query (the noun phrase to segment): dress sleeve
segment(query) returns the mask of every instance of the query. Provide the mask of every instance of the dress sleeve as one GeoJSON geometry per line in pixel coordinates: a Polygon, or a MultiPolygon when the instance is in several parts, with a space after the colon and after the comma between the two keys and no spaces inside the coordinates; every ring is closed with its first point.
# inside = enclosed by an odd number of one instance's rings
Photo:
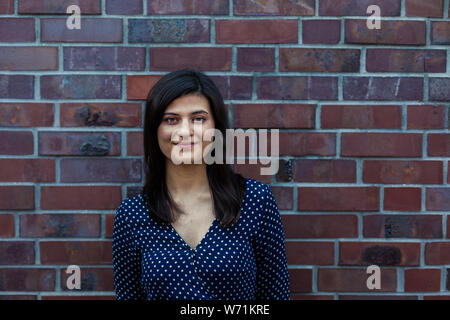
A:
{"type": "Polygon", "coordinates": [[[141,259],[140,252],[134,247],[134,236],[131,231],[130,224],[131,220],[127,216],[127,211],[123,202],[116,211],[114,219],[112,248],[113,254],[114,291],[115,290],[117,300],[146,300],[146,293],[141,288],[140,282],[141,270],[141,259]]]}
{"type": "Polygon", "coordinates": [[[266,190],[263,201],[263,211],[255,240],[255,257],[257,269],[256,284],[256,300],[290,300],[289,275],[287,262],[284,232],[280,214],[272,191],[270,187],[265,185],[266,190]]]}

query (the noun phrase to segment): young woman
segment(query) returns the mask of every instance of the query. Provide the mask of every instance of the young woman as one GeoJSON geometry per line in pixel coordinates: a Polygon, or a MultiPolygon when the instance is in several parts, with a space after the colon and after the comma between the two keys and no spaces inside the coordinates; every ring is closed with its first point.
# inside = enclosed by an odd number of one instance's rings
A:
{"type": "Polygon", "coordinates": [[[150,91],[147,99],[144,119],[144,158],[146,179],[142,194],[123,200],[116,212],[113,231],[113,251],[114,287],[118,300],[155,299],[235,300],[278,299],[289,300],[289,282],[283,226],[274,196],[269,186],[254,179],[246,178],[234,172],[226,162],[207,164],[202,158],[206,149],[214,152],[211,139],[206,139],[204,133],[208,129],[217,129],[222,133],[224,155],[226,148],[226,130],[228,126],[228,116],[221,94],[211,79],[201,72],[189,68],[169,73],[160,79],[150,91]]]}

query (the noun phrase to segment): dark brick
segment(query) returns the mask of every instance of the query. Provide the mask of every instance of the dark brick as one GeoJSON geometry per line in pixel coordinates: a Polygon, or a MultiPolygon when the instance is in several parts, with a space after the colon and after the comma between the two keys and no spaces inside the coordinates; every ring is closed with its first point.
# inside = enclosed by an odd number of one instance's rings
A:
{"type": "Polygon", "coordinates": [[[28,75],[0,75],[0,98],[30,99],[34,99],[34,76],[28,75]]]}
{"type": "Polygon", "coordinates": [[[237,69],[240,71],[274,71],[275,67],[275,53],[274,48],[237,48],[237,69]]]}
{"type": "Polygon", "coordinates": [[[54,268],[51,269],[47,268],[0,268],[0,291],[54,291],[55,287],[56,273],[54,268]]]}
{"type": "Polygon", "coordinates": [[[4,1],[0,2],[0,14],[13,14],[14,12],[14,0],[2,0],[4,1]]]}
{"type": "Polygon", "coordinates": [[[0,186],[0,210],[33,210],[35,207],[35,200],[34,193],[35,191],[34,186],[0,186]]]}
{"type": "Polygon", "coordinates": [[[302,20],[302,38],[304,44],[336,44],[340,41],[341,27],[341,20],[302,20]]]}
{"type": "Polygon", "coordinates": [[[0,133],[0,141],[3,143],[0,143],[0,154],[15,155],[30,155],[34,153],[34,149],[33,134],[31,131],[10,131],[2,130],[0,133]]]}
{"type": "Polygon", "coordinates": [[[45,158],[34,159],[30,158],[20,159],[14,158],[16,159],[0,159],[0,181],[5,182],[55,182],[55,163],[54,159],[43,159],[45,158]]]}
{"type": "Polygon", "coordinates": [[[427,105],[423,105],[419,106],[415,105],[409,105],[407,111],[407,117],[408,115],[407,124],[407,129],[445,129],[445,106],[427,105]]]}
{"type": "Polygon", "coordinates": [[[23,237],[86,237],[100,237],[100,215],[96,214],[26,214],[20,216],[20,236],[23,237]]]}
{"type": "Polygon", "coordinates": [[[67,14],[67,8],[71,5],[78,5],[80,8],[81,15],[90,14],[101,14],[101,0],[58,0],[54,1],[42,0],[18,0],[18,10],[19,14],[67,14]]]}
{"type": "Polygon", "coordinates": [[[10,46],[8,47],[0,47],[0,70],[7,70],[17,71],[28,70],[58,70],[58,47],[23,47],[25,46],[15,47],[10,46]]]}
{"type": "Polygon", "coordinates": [[[319,16],[367,16],[367,8],[371,5],[376,5],[380,7],[383,16],[400,16],[401,10],[401,0],[360,0],[356,1],[352,0],[321,0],[319,7],[319,16]]]}
{"type": "Polygon", "coordinates": [[[0,18],[0,42],[33,42],[36,40],[35,29],[35,20],[32,18],[0,18]]]}
{"type": "Polygon", "coordinates": [[[425,1],[421,0],[405,0],[405,15],[408,16],[433,17],[438,18],[443,18],[443,8],[444,0],[429,0],[425,1]]]}
{"type": "Polygon", "coordinates": [[[143,0],[129,0],[125,1],[121,0],[106,0],[106,13],[108,14],[131,15],[142,15],[143,13],[143,0]]]}
{"type": "Polygon", "coordinates": [[[298,0],[294,1],[286,0],[269,1],[261,0],[245,1],[233,0],[233,5],[234,15],[279,15],[288,16],[292,15],[297,16],[313,16],[315,13],[315,0],[298,0]]]}
{"type": "Polygon", "coordinates": [[[184,14],[207,15],[228,15],[229,11],[229,0],[217,0],[213,1],[207,0],[183,0],[169,3],[167,0],[148,0],[148,15],[180,14],[184,14]]]}
{"type": "Polygon", "coordinates": [[[449,45],[450,43],[450,21],[432,21],[431,24],[432,25],[431,38],[432,44],[443,45],[449,45]]]}
{"type": "Polygon", "coordinates": [[[24,264],[27,265],[35,263],[34,241],[0,241],[0,265],[24,264]]]}
{"type": "Polygon", "coordinates": [[[434,77],[429,79],[429,99],[435,101],[450,101],[450,78],[434,78],[434,77]]]}
{"type": "Polygon", "coordinates": [[[46,127],[53,126],[54,120],[54,108],[53,104],[47,103],[0,103],[0,127],[46,127]]]}

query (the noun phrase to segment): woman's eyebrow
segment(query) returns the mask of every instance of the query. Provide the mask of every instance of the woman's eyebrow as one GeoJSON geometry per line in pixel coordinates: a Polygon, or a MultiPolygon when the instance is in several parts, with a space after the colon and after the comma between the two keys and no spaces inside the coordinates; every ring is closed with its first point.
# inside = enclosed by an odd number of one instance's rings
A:
{"type": "MultiPolygon", "coordinates": [[[[208,112],[204,110],[198,110],[191,113],[192,114],[204,113],[208,114],[208,112]]],[[[169,112],[165,112],[164,115],[178,115],[177,113],[169,112]]]]}

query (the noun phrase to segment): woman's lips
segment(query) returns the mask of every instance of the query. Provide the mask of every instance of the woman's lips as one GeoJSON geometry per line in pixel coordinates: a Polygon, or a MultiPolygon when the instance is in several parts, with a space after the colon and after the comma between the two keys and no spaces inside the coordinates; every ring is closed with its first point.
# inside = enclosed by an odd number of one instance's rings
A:
{"type": "Polygon", "coordinates": [[[176,145],[183,149],[189,149],[193,147],[196,143],[191,143],[193,144],[178,144],[176,145]]]}

